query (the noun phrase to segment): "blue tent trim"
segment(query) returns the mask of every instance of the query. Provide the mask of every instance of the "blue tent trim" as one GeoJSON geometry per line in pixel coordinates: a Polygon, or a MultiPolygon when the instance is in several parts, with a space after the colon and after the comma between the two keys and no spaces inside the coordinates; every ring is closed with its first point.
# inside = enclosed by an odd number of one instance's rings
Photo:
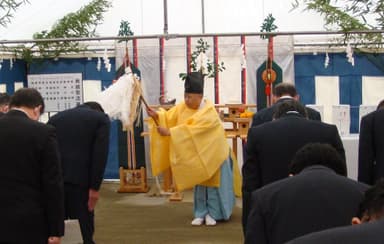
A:
{"type": "MultiPolygon", "coordinates": [[[[359,106],[362,102],[362,76],[384,76],[384,72],[377,65],[373,64],[368,56],[362,53],[354,54],[355,64],[353,67],[348,61],[345,53],[336,53],[328,54],[330,59],[329,65],[326,69],[324,66],[325,53],[315,55],[311,54],[295,54],[294,57],[295,81],[296,86],[301,98],[301,102],[305,104],[315,104],[315,76],[339,76],[339,83],[340,104],[349,104],[351,107],[350,111],[351,117],[350,133],[358,133],[359,129],[359,106]]],[[[378,58],[383,58],[383,54],[377,54],[378,58]]]]}
{"type": "Polygon", "coordinates": [[[13,61],[13,65],[11,69],[10,60],[4,59],[2,63],[1,64],[2,66],[0,72],[0,84],[6,84],[7,86],[7,93],[9,94],[13,94],[14,92],[14,82],[23,82],[24,86],[28,85],[27,84],[26,73],[27,72],[26,68],[26,64],[23,60],[19,60],[19,59],[13,61]]]}

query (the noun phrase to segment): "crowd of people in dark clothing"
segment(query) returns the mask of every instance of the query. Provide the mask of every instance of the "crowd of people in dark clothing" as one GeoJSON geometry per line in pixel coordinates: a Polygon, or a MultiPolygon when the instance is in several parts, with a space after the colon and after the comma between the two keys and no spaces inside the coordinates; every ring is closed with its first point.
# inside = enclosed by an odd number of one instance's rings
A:
{"type": "Polygon", "coordinates": [[[275,86],[273,93],[274,105],[259,111],[254,115],[252,125],[249,130],[244,152],[244,163],[242,169],[243,183],[242,187],[243,201],[243,210],[242,223],[246,243],[268,244],[295,243],[384,243],[384,234],[378,230],[384,227],[384,220],[380,220],[384,210],[384,184],[381,179],[384,174],[384,100],[378,105],[377,110],[363,117],[361,122],[359,144],[358,181],[348,178],[344,147],[336,126],[322,122],[318,112],[299,103],[299,97],[293,84],[282,83],[275,86]],[[370,222],[359,226],[347,226],[353,224],[370,222]]]}

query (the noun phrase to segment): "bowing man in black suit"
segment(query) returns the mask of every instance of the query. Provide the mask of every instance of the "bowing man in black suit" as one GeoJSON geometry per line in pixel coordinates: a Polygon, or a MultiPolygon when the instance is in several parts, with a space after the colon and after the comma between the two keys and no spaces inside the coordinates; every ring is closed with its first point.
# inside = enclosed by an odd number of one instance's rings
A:
{"type": "MultiPolygon", "coordinates": [[[[295,86],[293,84],[284,82],[277,85],[273,88],[272,99],[274,104],[267,108],[262,109],[256,113],[253,117],[252,122],[252,127],[271,121],[272,121],[274,112],[279,105],[284,102],[292,100],[299,101],[299,95],[296,90],[295,86]]],[[[321,121],[321,116],[319,112],[311,108],[305,107],[307,113],[308,119],[321,121]]]]}
{"type": "Polygon", "coordinates": [[[252,193],[251,210],[248,219],[246,232],[245,243],[270,244],[280,244],[305,234],[333,227],[349,225],[352,218],[357,212],[364,193],[368,186],[346,177],[347,170],[345,162],[337,151],[329,144],[311,143],[299,150],[293,159],[290,171],[293,176],[270,184],[252,193]]]}
{"type": "Polygon", "coordinates": [[[55,131],[51,125],[46,125],[37,121],[44,110],[44,100],[37,90],[30,88],[22,88],[15,92],[10,102],[11,110],[0,118],[0,192],[1,196],[0,205],[0,243],[18,243],[55,244],[60,243],[60,238],[64,232],[63,184],[55,131]]]}
{"type": "Polygon", "coordinates": [[[370,113],[363,117],[361,121],[359,141],[358,173],[358,180],[365,183],[372,185],[380,178],[384,177],[384,109],[384,99],[379,104],[376,111],[370,113]]]}
{"type": "Polygon", "coordinates": [[[384,188],[384,181],[380,180],[372,187],[365,192],[364,199],[361,203],[359,208],[358,217],[354,217],[352,220],[352,226],[340,227],[313,233],[300,237],[289,242],[286,244],[339,244],[343,243],[354,244],[359,244],[363,243],[372,244],[380,244],[384,243],[384,188]]]}
{"type": "Polygon", "coordinates": [[[93,239],[94,227],[94,209],[99,196],[99,189],[102,182],[108,155],[109,145],[110,120],[98,103],[94,102],[88,102],[75,108],[63,111],[51,117],[48,123],[56,127],[58,141],[62,162],[64,180],[65,200],[65,218],[79,219],[80,226],[84,243],[94,243],[93,239]]]}
{"type": "Polygon", "coordinates": [[[288,166],[297,150],[308,143],[315,142],[332,144],[340,154],[343,159],[345,159],[345,152],[336,126],[312,120],[306,119],[306,111],[303,105],[292,99],[279,104],[275,112],[275,120],[249,129],[247,139],[247,144],[245,148],[245,160],[242,169],[243,183],[242,187],[243,205],[243,230],[245,230],[247,218],[250,206],[249,203],[252,191],[272,182],[288,177],[288,166]]]}

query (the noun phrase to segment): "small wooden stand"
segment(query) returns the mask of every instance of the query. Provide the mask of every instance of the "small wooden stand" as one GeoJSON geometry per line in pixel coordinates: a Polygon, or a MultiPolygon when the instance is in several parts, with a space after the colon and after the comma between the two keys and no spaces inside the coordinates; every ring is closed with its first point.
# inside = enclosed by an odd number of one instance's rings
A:
{"type": "Polygon", "coordinates": [[[228,116],[221,115],[222,121],[224,122],[228,122],[232,123],[232,128],[228,129],[225,129],[226,134],[227,138],[232,139],[232,149],[237,158],[237,142],[239,137],[243,142],[246,140],[251,121],[251,118],[240,118],[240,114],[245,110],[251,107],[256,107],[256,104],[227,104],[223,105],[214,105],[218,108],[228,108],[228,116]]]}
{"type": "Polygon", "coordinates": [[[181,192],[177,191],[176,187],[173,184],[173,178],[171,169],[169,168],[163,172],[163,188],[164,192],[166,192],[170,194],[168,200],[171,201],[182,201],[183,199],[183,195],[181,192]]]}
{"type": "Polygon", "coordinates": [[[119,193],[136,192],[136,193],[143,192],[148,192],[149,189],[147,185],[146,178],[146,171],[144,167],[142,167],[139,169],[135,169],[133,170],[129,169],[125,169],[122,167],[119,168],[120,182],[120,187],[118,190],[119,193]]]}
{"type": "Polygon", "coordinates": [[[237,127],[238,133],[242,139],[246,137],[248,132],[251,120],[250,118],[236,118],[235,117],[234,122],[237,123],[237,127]]]}
{"type": "Polygon", "coordinates": [[[177,192],[175,192],[168,197],[169,201],[182,201],[183,199],[183,193],[181,192],[175,191],[177,192]]]}
{"type": "Polygon", "coordinates": [[[141,192],[143,193],[148,192],[149,188],[148,189],[147,182],[146,171],[144,167],[139,168],[141,169],[136,169],[136,156],[134,136],[134,132],[132,127],[127,129],[128,163],[128,169],[125,169],[121,166],[119,170],[120,180],[120,187],[118,190],[119,193],[127,193],[134,192],[136,193],[141,192]]]}

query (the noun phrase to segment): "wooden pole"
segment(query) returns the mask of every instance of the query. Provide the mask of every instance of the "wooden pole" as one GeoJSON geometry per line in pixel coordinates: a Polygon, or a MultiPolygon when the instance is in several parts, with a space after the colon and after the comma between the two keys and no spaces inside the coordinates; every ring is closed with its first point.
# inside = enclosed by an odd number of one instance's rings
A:
{"type": "MultiPolygon", "coordinates": [[[[146,101],[142,95],[140,95],[140,98],[141,100],[144,104],[147,110],[151,109],[146,101]]],[[[159,125],[158,121],[154,118],[153,119],[154,121],[157,126],[159,126],[159,125]]]]}

